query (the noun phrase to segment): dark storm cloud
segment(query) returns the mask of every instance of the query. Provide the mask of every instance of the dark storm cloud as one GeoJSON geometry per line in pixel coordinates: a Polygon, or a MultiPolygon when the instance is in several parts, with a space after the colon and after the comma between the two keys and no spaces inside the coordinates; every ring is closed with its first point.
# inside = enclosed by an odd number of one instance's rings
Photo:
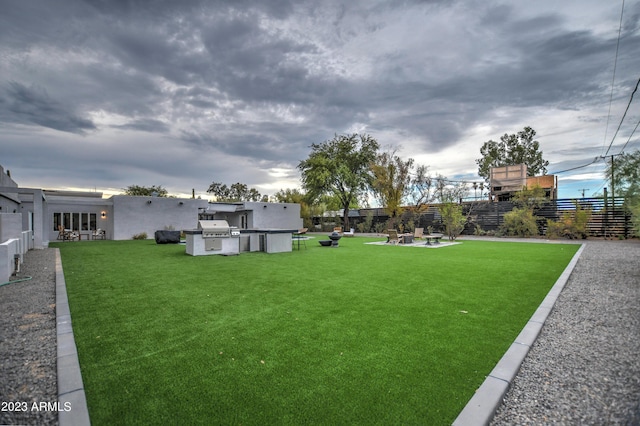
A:
{"type": "Polygon", "coordinates": [[[0,97],[0,121],[41,126],[65,132],[84,134],[87,130],[94,130],[97,128],[92,121],[79,116],[68,106],[57,100],[51,98],[45,89],[33,85],[28,87],[18,82],[12,81],[7,83],[0,97]]]}
{"type": "MultiPolygon", "coordinates": [[[[379,138],[382,144],[404,145],[403,155],[441,155],[461,145],[472,169],[481,143],[531,124],[548,143],[561,139],[567,151],[555,151],[560,159],[585,138],[576,128],[604,125],[620,9],[597,1],[539,2],[534,5],[472,0],[446,1],[313,1],[172,0],[61,0],[57,2],[5,0],[0,5],[0,125],[17,135],[1,142],[16,143],[38,139],[44,147],[53,136],[47,129],[64,132],[57,145],[71,148],[60,160],[77,156],[78,147],[92,146],[87,158],[101,158],[104,171],[95,173],[110,183],[131,176],[163,176],[165,163],[155,153],[168,153],[193,166],[173,170],[177,186],[186,187],[217,161],[215,180],[232,183],[246,178],[249,185],[273,183],[269,169],[292,168],[308,155],[310,145],[331,139],[336,133],[365,132],[379,138]],[[558,115],[575,111],[566,124],[558,115]]],[[[624,102],[636,80],[640,54],[640,3],[626,4],[614,99],[624,102]]],[[[439,157],[439,164],[453,162],[451,158],[439,157]]],[[[135,182],[105,185],[122,187],[135,182]]]]}
{"type": "Polygon", "coordinates": [[[126,130],[132,130],[148,132],[155,133],[167,133],[169,130],[169,126],[165,123],[158,120],[150,119],[140,119],[138,120],[134,120],[126,124],[120,125],[115,125],[111,127],[126,130]]]}

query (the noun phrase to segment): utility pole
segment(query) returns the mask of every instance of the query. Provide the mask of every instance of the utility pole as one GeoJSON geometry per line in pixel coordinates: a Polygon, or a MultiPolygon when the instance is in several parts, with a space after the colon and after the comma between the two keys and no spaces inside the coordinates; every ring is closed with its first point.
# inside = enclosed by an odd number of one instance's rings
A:
{"type": "Polygon", "coordinates": [[[611,192],[612,206],[614,210],[615,208],[615,197],[614,170],[614,155],[611,155],[611,192]]]}
{"type": "Polygon", "coordinates": [[[607,189],[605,186],[604,191],[604,216],[603,227],[602,231],[605,239],[607,239],[608,223],[608,196],[607,189]]]}
{"type": "Polygon", "coordinates": [[[586,189],[580,189],[577,191],[581,191],[582,195],[582,198],[586,197],[585,196],[585,191],[589,190],[588,188],[586,189]]]}

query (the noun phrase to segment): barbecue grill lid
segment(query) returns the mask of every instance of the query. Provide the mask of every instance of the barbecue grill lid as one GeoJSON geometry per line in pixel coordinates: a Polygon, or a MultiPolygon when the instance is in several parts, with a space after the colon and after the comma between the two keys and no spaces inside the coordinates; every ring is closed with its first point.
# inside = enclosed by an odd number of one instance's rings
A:
{"type": "Polygon", "coordinates": [[[212,229],[224,229],[228,230],[230,228],[228,222],[225,220],[199,220],[198,223],[198,229],[205,229],[203,230],[212,229]]]}

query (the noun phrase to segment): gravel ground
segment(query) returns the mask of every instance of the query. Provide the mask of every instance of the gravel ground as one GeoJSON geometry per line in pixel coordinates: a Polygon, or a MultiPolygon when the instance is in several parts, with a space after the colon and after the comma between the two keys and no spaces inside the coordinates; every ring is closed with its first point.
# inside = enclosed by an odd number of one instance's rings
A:
{"type": "Polygon", "coordinates": [[[493,420],[492,425],[640,425],[640,242],[636,240],[628,241],[593,241],[589,240],[572,274],[493,420]]]}
{"type": "MultiPolygon", "coordinates": [[[[574,271],[497,413],[491,425],[640,425],[640,241],[589,241],[574,271]]],[[[0,402],[27,402],[28,411],[0,411],[0,424],[57,425],[57,411],[32,411],[33,403],[57,401],[56,362],[55,278],[55,255],[53,249],[29,251],[20,276],[31,276],[33,280],[0,286],[0,402]]]]}
{"type": "Polygon", "coordinates": [[[57,349],[55,303],[55,253],[53,249],[30,250],[25,256],[25,262],[17,278],[32,277],[31,280],[0,286],[0,404],[0,424],[15,425],[58,425],[58,412],[39,405],[40,403],[57,403],[57,349]]]}

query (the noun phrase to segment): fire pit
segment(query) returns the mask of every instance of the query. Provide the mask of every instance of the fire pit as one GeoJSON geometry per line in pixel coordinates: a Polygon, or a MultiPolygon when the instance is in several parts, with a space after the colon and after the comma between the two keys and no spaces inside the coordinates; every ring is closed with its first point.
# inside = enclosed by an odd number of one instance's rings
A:
{"type": "Polygon", "coordinates": [[[336,247],[338,247],[338,239],[339,241],[342,236],[337,232],[335,230],[333,233],[329,235],[329,239],[330,239],[332,243],[331,246],[335,248],[336,247]]]}
{"type": "Polygon", "coordinates": [[[329,240],[320,240],[319,242],[321,246],[323,246],[327,247],[332,245],[333,241],[329,240]]]}

